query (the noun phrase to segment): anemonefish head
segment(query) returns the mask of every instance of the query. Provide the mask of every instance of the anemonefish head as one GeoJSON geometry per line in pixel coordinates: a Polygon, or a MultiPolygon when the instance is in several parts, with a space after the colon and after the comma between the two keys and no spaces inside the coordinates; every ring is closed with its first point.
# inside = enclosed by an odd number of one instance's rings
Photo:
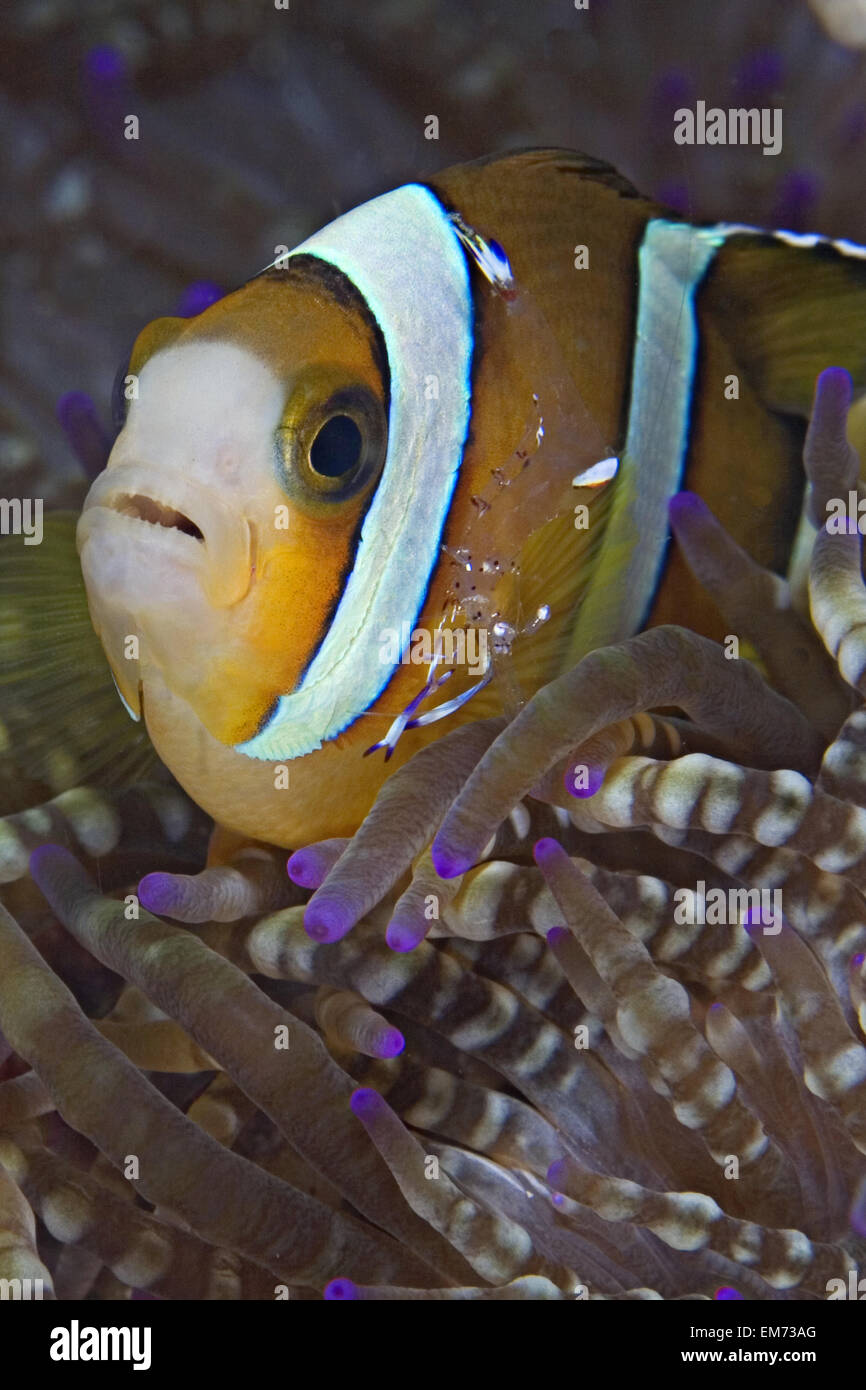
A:
{"type": "Polygon", "coordinates": [[[300,759],[336,738],[376,701],[394,673],[383,656],[381,634],[414,627],[429,587],[468,429],[472,315],[467,262],[439,200],[419,185],[409,185],[340,219],[275,266],[195,319],[159,319],[140,335],[125,378],[132,386],[126,419],[104,471],[89,492],[77,535],[90,608],[122,697],[134,716],[143,708],[150,728],[153,699],[185,706],[209,738],[252,759],[300,759]]]}
{"type": "Polygon", "coordinates": [[[389,371],[375,324],[328,267],[303,265],[265,275],[192,321],[160,319],[139,336],[128,371],[137,381],[137,392],[109,462],[88,496],[78,534],[91,609],[121,693],[133,710],[139,705],[139,685],[147,698],[147,671],[154,666],[171,689],[193,707],[205,728],[222,743],[235,745],[253,739],[277,698],[297,688],[333,615],[357,546],[358,534],[384,466],[388,437],[389,371]]]}

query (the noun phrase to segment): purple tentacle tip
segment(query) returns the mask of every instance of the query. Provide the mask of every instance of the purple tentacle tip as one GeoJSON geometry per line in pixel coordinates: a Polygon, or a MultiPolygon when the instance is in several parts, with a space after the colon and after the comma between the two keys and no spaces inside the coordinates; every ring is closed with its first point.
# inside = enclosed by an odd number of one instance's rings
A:
{"type": "Polygon", "coordinates": [[[651,95],[654,102],[666,112],[668,107],[679,106],[691,100],[693,88],[693,84],[691,76],[681,68],[671,68],[662,71],[655,79],[651,95]]]}
{"type": "Polygon", "coordinates": [[[586,799],[594,796],[604,782],[605,769],[581,763],[569,768],[565,776],[565,787],[569,794],[577,798],[586,799]]]}
{"type": "Polygon", "coordinates": [[[397,953],[407,953],[415,949],[423,940],[426,934],[427,924],[422,921],[414,921],[405,919],[401,921],[392,920],[386,930],[386,941],[389,947],[397,953]]]}
{"type": "Polygon", "coordinates": [[[323,882],[325,875],[315,855],[306,849],[295,851],[289,858],[286,866],[288,876],[298,887],[315,889],[323,882]]]}
{"type": "Polygon", "coordinates": [[[558,1184],[564,1174],[565,1168],[565,1159],[561,1158],[552,1162],[548,1168],[546,1176],[548,1183],[554,1186],[558,1184]]]}
{"type": "Polygon", "coordinates": [[[325,1301],[352,1301],[357,1299],[357,1287],[351,1279],[345,1278],[336,1278],[325,1287],[324,1296],[325,1301]]]}
{"type": "Polygon", "coordinates": [[[471,867],[471,860],[467,860],[452,851],[442,848],[435,839],[431,847],[431,857],[434,869],[441,879],[451,879],[459,876],[471,867]]]}
{"type": "Polygon", "coordinates": [[[94,402],[90,396],[83,392],[74,391],[63,394],[57,402],[56,411],[59,423],[76,456],[89,476],[94,478],[104,469],[111,451],[111,440],[98,415],[94,402]]]}
{"type": "Polygon", "coordinates": [[[383,1105],[382,1097],[376,1090],[367,1087],[357,1089],[352,1095],[350,1101],[350,1106],[353,1113],[360,1118],[370,1116],[383,1105]]]}
{"type": "Polygon", "coordinates": [[[772,911],[765,912],[760,908],[750,908],[746,913],[741,923],[751,938],[761,933],[771,936],[777,936],[781,928],[781,924],[772,911]]]}
{"type": "Polygon", "coordinates": [[[683,490],[672,497],[668,505],[669,515],[672,525],[680,521],[687,523],[690,518],[703,518],[710,515],[710,510],[699,495],[687,490],[683,490]]]}
{"type": "Polygon", "coordinates": [[[784,66],[781,53],[775,49],[763,48],[749,53],[739,63],[734,75],[734,88],[742,95],[755,95],[777,87],[784,75],[784,66]]]}
{"type": "Polygon", "coordinates": [[[138,896],[140,904],[147,910],[157,915],[170,915],[173,907],[177,905],[177,889],[171,874],[157,871],[144,876],[140,881],[138,887],[138,896]]]}
{"type": "Polygon", "coordinates": [[[810,210],[820,195],[821,183],[817,175],[806,169],[791,169],[781,176],[778,183],[776,199],[772,211],[772,219],[773,225],[793,231],[801,230],[810,214],[810,210]]]}
{"type": "Polygon", "coordinates": [[[667,180],[657,185],[654,191],[655,200],[667,207],[682,214],[688,214],[691,209],[691,197],[690,190],[687,184],[676,180],[667,180]]]}
{"type": "Polygon", "coordinates": [[[192,283],[185,289],[178,303],[175,313],[181,317],[195,317],[223,297],[225,293],[222,287],[213,282],[205,280],[192,283]]]}
{"type": "Polygon", "coordinates": [[[851,375],[847,369],[837,366],[832,366],[826,368],[819,373],[817,380],[817,390],[822,396],[832,392],[840,397],[847,404],[853,392],[853,384],[851,375]]]}
{"type": "Polygon", "coordinates": [[[117,49],[108,45],[100,45],[91,49],[86,53],[84,61],[87,76],[97,81],[115,81],[126,74],[126,62],[122,53],[117,49]]]}
{"type": "Polygon", "coordinates": [[[714,1296],[715,1300],[722,1301],[734,1300],[743,1301],[743,1295],[736,1289],[730,1286],[723,1286],[717,1290],[714,1296]]]}
{"type": "Polygon", "coordinates": [[[536,865],[542,867],[563,852],[559,842],[549,837],[544,837],[536,842],[533,851],[533,855],[536,865]]]}
{"type": "Polygon", "coordinates": [[[384,1036],[379,1048],[378,1055],[382,1058],[391,1058],[401,1054],[405,1048],[405,1040],[399,1029],[392,1026],[384,1036]]]}
{"type": "Polygon", "coordinates": [[[554,1206],[561,1207],[564,1205],[565,1199],[563,1194],[558,1192],[553,1192],[551,1195],[551,1201],[554,1206]]]}
{"type": "Polygon", "coordinates": [[[741,924],[751,934],[763,925],[761,908],[749,907],[741,918],[741,924]]]}
{"type": "Polygon", "coordinates": [[[304,918],[304,929],[310,938],[319,943],[333,943],[343,938],[351,929],[355,922],[335,903],[319,902],[313,898],[307,906],[304,918]]]}
{"type": "Polygon", "coordinates": [[[50,858],[60,854],[70,857],[69,852],[59,845],[47,843],[36,847],[32,852],[29,859],[29,871],[31,875],[38,884],[40,872],[44,866],[46,857],[50,858]]]}
{"type": "Polygon", "coordinates": [[[548,931],[546,937],[548,944],[552,947],[558,944],[570,934],[566,928],[562,926],[555,926],[548,931]]]}
{"type": "Polygon", "coordinates": [[[861,968],[866,958],[866,953],[860,952],[855,954],[852,960],[852,966],[856,968],[861,968]]]}
{"type": "Polygon", "coordinates": [[[94,401],[91,396],[84,392],[78,391],[73,391],[63,394],[58,400],[56,410],[59,421],[64,429],[69,433],[69,428],[80,416],[92,416],[95,411],[94,401]]]}

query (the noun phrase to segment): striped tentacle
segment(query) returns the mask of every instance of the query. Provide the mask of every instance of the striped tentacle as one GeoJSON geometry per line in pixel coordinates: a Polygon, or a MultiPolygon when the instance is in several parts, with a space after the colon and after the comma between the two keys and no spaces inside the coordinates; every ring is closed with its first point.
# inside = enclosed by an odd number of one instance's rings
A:
{"type": "Polygon", "coordinates": [[[41,1260],[37,1249],[35,1216],[29,1200],[16,1175],[6,1144],[0,1139],[0,1279],[11,1280],[38,1280],[44,1297],[54,1298],[54,1285],[51,1274],[41,1260]]]}
{"type": "Polygon", "coordinates": [[[93,1029],[68,991],[45,966],[7,912],[0,910],[0,961],[4,980],[28,981],[29,987],[11,990],[3,997],[0,1025],[19,1053],[31,1062],[71,1126],[89,1138],[122,1169],[130,1153],[139,1159],[140,1191],[155,1205],[175,1210],[206,1239],[219,1246],[226,1245],[292,1284],[327,1278],[334,1262],[349,1248],[359,1257],[359,1265],[394,1276],[409,1266],[421,1272],[424,1263],[403,1256],[398,1245],[348,1217],[339,1216],[265,1174],[210,1139],[155,1090],[154,1086],[93,1029]],[[290,1253],[285,1253],[284,1229],[297,1233],[290,1253]],[[90,1086],[93,1076],[100,1076],[99,1088],[90,1086]]]}
{"type": "Polygon", "coordinates": [[[229,1250],[216,1248],[174,1225],[159,1222],[140,1207],[120,1200],[98,1181],[47,1150],[0,1140],[0,1162],[8,1171],[14,1171],[47,1228],[58,1241],[90,1253],[100,1269],[104,1263],[125,1284],[165,1298],[238,1299],[275,1297],[275,1276],[229,1250]]]}
{"type": "Polygon", "coordinates": [[[121,905],[100,896],[76,862],[63,851],[48,847],[39,852],[32,871],[63,922],[93,954],[142,989],[159,1007],[179,1021],[197,1043],[227,1071],[313,1165],[332,1173],[336,1154],[351,1155],[351,1159],[337,1159],[341,1184],[357,1209],[428,1256],[432,1264],[457,1278],[463,1264],[407,1210],[374,1152],[358,1147],[348,1106],[352,1088],[347,1076],[332,1062],[318,1034],[275,1004],[244,974],[206,948],[194,937],[143,912],[136,922],[125,922],[121,905]],[[322,1124],[310,1130],[305,1096],[315,1089],[322,1124]],[[282,1049],[276,1045],[281,1034],[288,1042],[282,1049]]]}
{"type": "Polygon", "coordinates": [[[797,1288],[802,1296],[825,1297],[829,1278],[846,1277],[853,1261],[841,1247],[811,1242],[801,1231],[778,1229],[729,1217],[713,1199],[696,1192],[653,1192],[631,1183],[579,1169],[567,1156],[555,1165],[550,1177],[568,1195],[593,1209],[609,1221],[625,1221],[649,1228],[673,1249],[686,1250],[709,1248],[753,1270],[773,1288],[797,1288]]]}
{"type": "Polygon", "coordinates": [[[86,854],[95,857],[106,856],[123,841],[132,849],[138,840],[144,849],[153,827],[153,848],[158,843],[181,846],[186,838],[203,823],[202,815],[179,788],[156,783],[138,785],[134,791],[111,792],[90,787],[77,787],[61,793],[42,805],[0,819],[0,882],[7,883],[20,879],[27,874],[30,854],[39,845],[52,842],[70,842],[86,854]]]}

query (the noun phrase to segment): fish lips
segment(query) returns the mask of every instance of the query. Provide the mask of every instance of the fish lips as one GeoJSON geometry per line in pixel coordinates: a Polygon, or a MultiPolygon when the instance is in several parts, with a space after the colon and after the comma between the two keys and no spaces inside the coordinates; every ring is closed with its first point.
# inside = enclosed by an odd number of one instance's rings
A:
{"type": "Polygon", "coordinates": [[[77,530],[77,542],[88,587],[98,591],[112,590],[114,602],[128,598],[130,612],[147,592],[151,576],[157,578],[166,599],[188,597],[191,580],[212,608],[228,608],[240,602],[249,591],[254,570],[253,533],[248,519],[215,492],[174,474],[161,475],[152,469],[128,463],[107,469],[94,483],[87,496],[77,530]]]}

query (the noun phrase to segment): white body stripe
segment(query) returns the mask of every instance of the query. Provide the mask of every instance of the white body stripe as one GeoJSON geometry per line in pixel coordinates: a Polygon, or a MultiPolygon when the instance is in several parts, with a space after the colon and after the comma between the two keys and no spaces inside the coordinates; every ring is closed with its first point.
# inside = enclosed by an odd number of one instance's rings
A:
{"type": "Polygon", "coordinates": [[[725,234],[717,228],[699,228],[657,219],[648,223],[639,253],[639,296],[626,445],[621,458],[616,491],[595,574],[577,619],[573,649],[576,659],[599,646],[624,639],[641,628],[647,604],[655,590],[669,533],[668,502],[679,488],[686,451],[697,337],[694,294],[725,234]]]}
{"type": "Polygon", "coordinates": [[[730,223],[699,227],[657,219],[648,223],[639,253],[639,298],[627,436],[612,510],[593,579],[577,620],[572,647],[575,659],[602,645],[621,640],[642,628],[657,587],[669,533],[667,503],[679,489],[686,455],[697,338],[694,295],[715,254],[729,237],[744,235],[772,238],[790,246],[812,249],[825,244],[840,254],[866,260],[866,248],[849,241],[730,223]]]}
{"type": "Polygon", "coordinates": [[[382,660],[381,631],[414,628],[439,553],[441,536],[459,470],[469,422],[473,310],[466,259],[449,218],[433,194],[419,185],[408,185],[358,207],[311,237],[291,254],[316,256],[341,270],[364,297],[384,336],[391,377],[388,451],[382,477],[363,524],[355,562],[328,631],[298,690],[281,697],[272,718],[260,733],[237,748],[251,757],[276,760],[309,754],[348,727],[382,692],[394,669],[382,660]]]}

